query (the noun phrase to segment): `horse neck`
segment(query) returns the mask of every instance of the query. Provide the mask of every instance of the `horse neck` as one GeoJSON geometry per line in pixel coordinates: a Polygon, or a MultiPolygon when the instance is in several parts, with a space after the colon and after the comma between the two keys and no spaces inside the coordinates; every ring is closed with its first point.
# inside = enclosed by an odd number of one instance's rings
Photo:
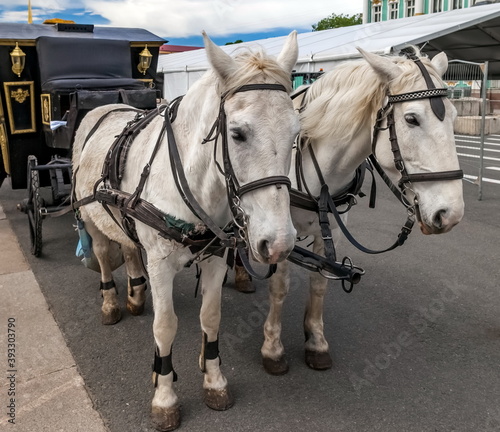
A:
{"type": "MultiPolygon", "coordinates": [[[[355,174],[356,169],[371,153],[371,135],[372,127],[369,117],[350,140],[347,140],[334,134],[327,137],[319,138],[309,141],[308,145],[313,151],[325,182],[329,187],[330,192],[333,194],[341,190],[351,182],[355,174]]],[[[302,150],[302,162],[304,173],[308,186],[313,194],[319,194],[321,186],[320,180],[313,163],[310,151],[307,147],[302,150]]],[[[295,173],[290,177],[295,178],[295,173]]],[[[295,167],[291,169],[295,171],[295,167]]]]}
{"type": "MultiPolygon", "coordinates": [[[[384,92],[373,70],[366,66],[346,68],[339,71],[335,70],[312,85],[301,116],[307,135],[307,130],[311,130],[308,142],[316,157],[325,181],[332,193],[340,190],[350,183],[355,174],[355,170],[371,153],[372,122],[374,118],[374,112],[382,102],[384,92]],[[350,88],[359,88],[365,91],[356,97],[350,88]],[[369,82],[374,84],[369,86],[364,85],[369,82]],[[350,126],[353,131],[349,131],[350,126]]],[[[306,148],[303,152],[303,166],[306,179],[311,179],[310,190],[314,193],[319,193],[320,183],[309,152],[306,148]]],[[[297,108],[303,104],[302,100],[293,102],[297,108]]]]}
{"type": "MultiPolygon", "coordinates": [[[[203,143],[218,115],[220,99],[213,86],[200,81],[199,85],[195,84],[182,100],[175,120],[172,125],[176,142],[182,162],[185,175],[191,190],[198,202],[204,209],[216,222],[223,224],[227,222],[225,218],[229,215],[224,181],[218,171],[213,157],[214,149],[214,142],[203,143]]],[[[169,160],[170,156],[166,155],[168,159],[164,163],[170,164],[169,160]]]]}

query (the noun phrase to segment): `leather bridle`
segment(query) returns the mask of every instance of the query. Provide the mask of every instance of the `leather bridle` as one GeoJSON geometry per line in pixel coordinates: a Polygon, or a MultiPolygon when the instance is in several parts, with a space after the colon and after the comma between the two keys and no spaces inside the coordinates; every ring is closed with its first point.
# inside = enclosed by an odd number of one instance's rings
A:
{"type": "Polygon", "coordinates": [[[247,228],[248,218],[241,206],[241,197],[247,193],[262,188],[274,185],[280,189],[283,184],[290,190],[292,181],[286,176],[270,176],[240,185],[232,165],[229,153],[225,107],[226,100],[236,93],[249,91],[262,90],[284,91],[288,93],[285,87],[280,84],[264,84],[250,84],[242,86],[233,91],[224,93],[221,97],[218,116],[203,143],[214,141],[214,160],[218,169],[225,179],[228,202],[233,216],[233,235],[218,227],[199,205],[189,189],[175,144],[170,144],[175,142],[170,123],[168,129],[172,168],[178,189],[186,204],[197,217],[202,220],[209,229],[218,237],[222,244],[227,244],[232,240],[232,247],[238,250],[243,263],[248,273],[256,279],[266,279],[276,271],[276,264],[270,265],[267,274],[263,275],[258,274],[252,269],[245,249],[247,245],[247,228]],[[217,147],[219,135],[221,139],[222,151],[222,167],[217,160],[217,147]]]}
{"type": "Polygon", "coordinates": [[[279,189],[284,184],[290,191],[291,185],[291,180],[286,176],[271,176],[263,178],[241,185],[238,180],[230,159],[229,153],[225,107],[226,100],[235,93],[258,90],[271,90],[288,92],[283,85],[277,84],[250,84],[239,87],[235,91],[228,93],[224,93],[221,98],[219,114],[207,137],[203,141],[204,144],[210,141],[215,141],[214,150],[214,159],[220,172],[225,177],[229,203],[235,220],[239,219],[243,216],[240,204],[240,200],[243,195],[251,191],[272,185],[276,185],[279,189]],[[218,136],[221,136],[222,146],[223,167],[217,162],[216,153],[217,152],[218,136]]]}
{"type": "MultiPolygon", "coordinates": [[[[393,105],[399,103],[415,100],[428,99],[434,114],[440,121],[444,120],[446,112],[444,102],[442,98],[447,96],[447,88],[436,88],[427,69],[415,55],[410,55],[409,58],[412,59],[419,68],[429,89],[394,95],[389,94],[387,98],[387,104],[379,110],[374,128],[372,147],[372,163],[375,159],[375,153],[378,135],[380,130],[388,129],[390,143],[396,169],[400,172],[401,177],[398,183],[400,190],[404,193],[406,189],[410,188],[411,183],[433,181],[437,181],[458,180],[463,178],[463,171],[459,170],[416,173],[408,173],[404,161],[399,145],[395,125],[393,105]],[[382,128],[382,123],[385,118],[388,126],[382,128]]],[[[377,170],[381,167],[375,162],[377,170]]]]}
{"type": "MultiPolygon", "coordinates": [[[[316,198],[316,210],[319,216],[322,235],[325,245],[326,262],[320,257],[313,254],[306,255],[296,247],[288,259],[300,265],[304,262],[310,263],[312,271],[316,266],[321,275],[330,279],[341,279],[345,292],[351,292],[354,283],[358,282],[362,272],[358,267],[352,265],[352,261],[346,256],[341,266],[335,265],[335,249],[330,234],[330,229],[327,214],[332,213],[339,227],[351,244],[364,253],[373,254],[384,253],[404,244],[414,225],[415,217],[420,218],[417,197],[414,193],[414,202],[410,203],[405,194],[406,190],[411,189],[411,184],[417,182],[455,180],[463,179],[463,171],[459,170],[422,173],[408,173],[402,156],[397,137],[394,118],[393,104],[422,99],[429,99],[432,111],[440,121],[444,120],[446,113],[443,97],[447,96],[447,90],[443,88],[436,88],[427,70],[416,55],[408,55],[420,69],[428,88],[424,90],[386,96],[386,105],[378,111],[373,133],[372,148],[372,153],[368,159],[394,194],[407,208],[408,216],[395,242],[387,248],[380,250],[372,250],[362,245],[352,236],[342,220],[336,205],[328,190],[328,186],[323,178],[311,147],[311,156],[322,187],[320,196],[316,198]],[[401,176],[398,184],[399,190],[391,181],[375,157],[375,152],[379,131],[389,129],[389,138],[394,159],[394,163],[401,176]],[[337,276],[331,277],[324,274],[324,268],[337,276]],[[387,123],[385,128],[382,125],[385,119],[387,123]],[[343,285],[346,281],[350,282],[349,286],[343,285]]],[[[374,195],[370,200],[370,206],[374,207],[374,200],[374,195]]],[[[299,163],[297,172],[303,170],[299,163]]],[[[296,94],[297,96],[307,90],[307,88],[296,94]]],[[[300,185],[300,177],[297,173],[297,180],[300,185]]],[[[292,190],[292,199],[297,192],[292,190]]],[[[303,103],[301,110],[305,107],[303,103]]]]}
{"type": "MultiPolygon", "coordinates": [[[[219,114],[203,144],[214,140],[214,160],[225,179],[229,205],[233,216],[233,223],[229,223],[223,228],[219,227],[198,203],[187,182],[173,131],[172,124],[176,116],[181,97],[172,102],[166,114],[163,107],[145,115],[145,120],[140,116],[130,123],[116,139],[112,146],[104,163],[101,177],[95,183],[93,194],[79,200],[73,199],[67,211],[75,211],[81,206],[97,201],[101,203],[113,219],[136,244],[140,247],[135,230],[134,218],[159,231],[160,236],[171,239],[191,248],[196,255],[192,262],[209,250],[231,248],[238,249],[247,270],[255,279],[263,279],[272,275],[276,269],[275,264],[269,266],[268,273],[263,276],[255,273],[251,267],[246,254],[247,240],[246,232],[248,219],[240,204],[241,197],[248,192],[274,185],[280,188],[284,184],[289,190],[292,184],[287,176],[270,176],[240,185],[230,159],[228,145],[226,117],[224,106],[225,101],[235,93],[257,90],[271,90],[288,92],[284,86],[279,84],[251,84],[242,86],[231,92],[222,95],[219,110],[219,114]],[[166,214],[140,197],[142,193],[154,159],[166,134],[168,138],[168,148],[172,172],[178,191],[186,205],[203,223],[210,232],[206,235],[186,234],[175,227],[165,226],[166,214]],[[132,194],[118,190],[121,178],[118,174],[113,177],[112,173],[123,171],[117,163],[127,157],[112,157],[115,153],[120,155],[122,145],[130,146],[133,141],[127,142],[128,136],[134,136],[155,117],[164,114],[164,121],[152,153],[142,172],[138,186],[132,194]],[[217,142],[220,135],[222,143],[223,169],[217,161],[217,142]],[[107,206],[118,208],[122,216],[122,223],[116,219],[107,206]],[[99,190],[98,186],[103,183],[107,186],[99,190]],[[117,179],[109,184],[112,177],[117,179]]],[[[99,119],[85,140],[84,146],[90,137],[110,114],[117,111],[136,110],[119,108],[109,112],[99,119]]],[[[73,190],[76,183],[73,178],[73,190]]]]}

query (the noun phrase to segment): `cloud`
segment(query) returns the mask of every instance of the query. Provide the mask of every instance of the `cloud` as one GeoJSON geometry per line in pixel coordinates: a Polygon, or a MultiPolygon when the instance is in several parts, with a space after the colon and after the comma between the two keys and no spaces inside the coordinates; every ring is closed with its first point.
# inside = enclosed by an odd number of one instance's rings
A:
{"type": "MultiPolygon", "coordinates": [[[[175,37],[180,38],[200,34],[203,29],[213,36],[221,36],[237,33],[241,34],[268,31],[278,28],[294,28],[311,30],[311,25],[333,13],[355,14],[362,11],[362,0],[316,0],[311,3],[303,0],[145,0],[139,1],[133,0],[32,0],[33,16],[48,18],[50,14],[62,14],[69,9],[81,9],[90,14],[104,18],[111,26],[144,28],[163,37],[175,37]]],[[[20,7],[26,10],[27,0],[0,0],[0,10],[6,11],[0,17],[1,21],[18,21],[20,7]]]]}

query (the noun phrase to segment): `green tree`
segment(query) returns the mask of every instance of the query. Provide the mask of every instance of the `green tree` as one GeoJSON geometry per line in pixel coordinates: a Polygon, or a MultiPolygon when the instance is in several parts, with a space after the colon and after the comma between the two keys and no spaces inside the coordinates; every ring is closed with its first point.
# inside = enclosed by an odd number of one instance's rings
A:
{"type": "Polygon", "coordinates": [[[342,14],[338,15],[333,12],[330,16],[321,20],[316,24],[312,24],[312,31],[317,31],[335,28],[350,26],[360,24],[362,24],[362,13],[355,14],[351,16],[342,14]]]}
{"type": "Polygon", "coordinates": [[[239,39],[234,42],[228,42],[224,45],[228,45],[242,43],[243,41],[239,39]]]}

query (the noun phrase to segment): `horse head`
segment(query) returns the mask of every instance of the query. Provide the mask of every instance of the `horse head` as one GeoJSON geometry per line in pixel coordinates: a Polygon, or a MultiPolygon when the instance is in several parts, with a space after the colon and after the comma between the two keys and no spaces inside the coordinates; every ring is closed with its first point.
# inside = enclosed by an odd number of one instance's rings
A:
{"type": "MultiPolygon", "coordinates": [[[[456,110],[449,100],[445,97],[441,78],[447,69],[448,61],[445,53],[438,54],[430,61],[424,57],[414,57],[410,59],[402,57],[387,58],[366,52],[358,48],[362,55],[386,87],[389,103],[385,108],[384,116],[389,110],[393,111],[394,126],[391,146],[377,145],[374,151],[379,161],[393,182],[402,184],[407,199],[415,204],[416,213],[421,230],[425,234],[438,234],[448,232],[462,219],[464,212],[463,190],[455,144],[453,123],[456,117],[456,110]],[[400,157],[403,162],[405,171],[413,181],[401,181],[405,173],[395,164],[394,141],[399,148],[400,157]]],[[[380,130],[384,142],[389,139],[390,129],[380,130]]]]}
{"type": "Polygon", "coordinates": [[[298,54],[297,37],[296,32],[291,32],[277,60],[259,51],[243,51],[233,58],[218,47],[204,34],[207,56],[218,80],[217,87],[222,99],[221,112],[223,112],[227,144],[227,153],[230,163],[229,172],[221,146],[217,150],[217,160],[220,166],[224,166],[224,175],[233,175],[236,185],[236,197],[230,197],[230,205],[239,212],[244,224],[244,235],[255,258],[263,263],[275,263],[286,258],[294,245],[296,233],[291,221],[287,186],[293,141],[299,130],[299,123],[289,96],[291,89],[290,75],[298,54]]]}

